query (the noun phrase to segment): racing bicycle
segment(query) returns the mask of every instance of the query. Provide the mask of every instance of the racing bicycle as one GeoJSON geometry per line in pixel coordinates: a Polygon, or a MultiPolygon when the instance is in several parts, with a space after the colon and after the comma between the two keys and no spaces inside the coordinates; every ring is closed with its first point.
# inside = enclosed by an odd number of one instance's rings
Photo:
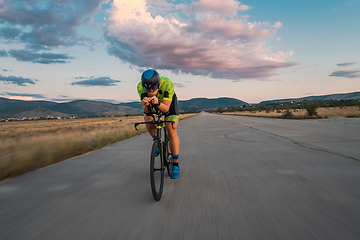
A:
{"type": "Polygon", "coordinates": [[[166,123],[171,123],[173,127],[174,121],[166,121],[165,118],[167,114],[165,114],[160,111],[155,107],[156,112],[152,115],[153,119],[151,122],[142,122],[134,123],[134,128],[138,131],[137,126],[141,124],[154,124],[156,127],[156,135],[153,139],[153,143],[150,156],[150,176],[151,188],[153,196],[156,201],[160,200],[162,195],[164,183],[164,173],[166,168],[169,176],[171,176],[172,171],[173,161],[169,145],[169,139],[168,134],[166,128],[166,123]],[[159,149],[157,154],[156,148],[159,149]],[[164,118],[164,120],[161,119],[164,118]]]}

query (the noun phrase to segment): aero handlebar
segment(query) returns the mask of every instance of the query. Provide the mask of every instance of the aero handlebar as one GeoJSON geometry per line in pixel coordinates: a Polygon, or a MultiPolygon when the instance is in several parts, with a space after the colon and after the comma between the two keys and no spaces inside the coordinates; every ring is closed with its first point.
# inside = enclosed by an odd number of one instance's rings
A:
{"type": "Polygon", "coordinates": [[[169,115],[169,112],[165,113],[161,112],[157,107],[157,106],[152,105],[152,107],[149,105],[148,104],[149,113],[153,118],[153,120],[149,122],[142,122],[134,123],[134,126],[137,131],[138,131],[137,126],[141,124],[151,124],[162,125],[169,122],[172,124],[172,128],[174,129],[173,125],[174,125],[175,122],[173,121],[162,121],[160,120],[162,116],[166,116],[165,117],[169,115]],[[155,108],[156,111],[154,113],[153,109],[155,108]],[[156,120],[156,116],[157,114],[157,118],[156,120]],[[152,108],[153,106],[154,108],[152,108]]]}

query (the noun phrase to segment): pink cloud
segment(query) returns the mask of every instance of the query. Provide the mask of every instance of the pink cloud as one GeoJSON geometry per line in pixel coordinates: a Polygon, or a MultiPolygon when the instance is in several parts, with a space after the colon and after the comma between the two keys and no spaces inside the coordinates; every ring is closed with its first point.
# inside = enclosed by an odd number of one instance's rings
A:
{"type": "Polygon", "coordinates": [[[200,2],[195,2],[193,6],[203,9],[214,11],[224,15],[232,17],[237,15],[237,11],[245,11],[250,9],[252,8],[246,5],[243,5],[239,2],[235,0],[220,0],[222,1],[216,0],[200,0],[200,2]]]}
{"type": "Polygon", "coordinates": [[[134,0],[130,2],[126,0],[113,0],[111,15],[108,22],[107,38],[110,44],[108,49],[109,53],[117,57],[123,61],[142,68],[165,69],[180,73],[189,73],[195,75],[202,75],[217,78],[238,80],[240,79],[268,77],[281,68],[297,65],[297,63],[284,61],[293,55],[292,51],[272,53],[266,45],[268,40],[275,38],[276,30],[283,25],[278,21],[272,25],[267,22],[249,22],[245,19],[230,15],[231,9],[240,10],[242,5],[238,2],[233,0],[220,1],[204,0],[187,5],[166,5],[170,9],[182,9],[184,13],[191,13],[194,17],[185,20],[174,14],[154,14],[153,9],[157,1],[151,0],[150,4],[144,0],[134,0]]]}
{"type": "Polygon", "coordinates": [[[216,38],[232,38],[243,39],[247,40],[253,38],[257,39],[266,38],[271,38],[274,36],[276,29],[280,27],[278,22],[271,26],[268,22],[249,22],[245,19],[237,19],[229,20],[218,15],[213,15],[205,14],[197,16],[196,21],[191,22],[191,26],[188,26],[188,29],[195,32],[201,32],[207,36],[217,34],[216,38]]]}

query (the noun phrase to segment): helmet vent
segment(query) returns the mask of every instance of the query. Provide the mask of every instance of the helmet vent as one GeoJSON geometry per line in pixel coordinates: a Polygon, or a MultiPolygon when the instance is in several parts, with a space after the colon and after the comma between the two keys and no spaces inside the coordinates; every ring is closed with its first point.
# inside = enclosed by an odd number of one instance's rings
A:
{"type": "Polygon", "coordinates": [[[146,79],[150,79],[154,74],[155,71],[151,69],[148,70],[144,72],[144,76],[146,79]]]}

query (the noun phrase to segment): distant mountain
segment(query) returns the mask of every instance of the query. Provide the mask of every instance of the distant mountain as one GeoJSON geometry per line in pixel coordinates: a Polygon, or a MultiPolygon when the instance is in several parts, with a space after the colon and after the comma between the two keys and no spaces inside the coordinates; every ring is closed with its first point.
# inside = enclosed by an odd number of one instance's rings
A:
{"type": "Polygon", "coordinates": [[[5,109],[6,108],[19,106],[28,107],[34,107],[41,106],[46,108],[50,108],[58,103],[54,102],[48,101],[30,101],[16,100],[4,98],[0,97],[0,111],[5,109]]]}
{"type": "MultiPolygon", "coordinates": [[[[17,117],[38,117],[55,116],[64,117],[76,115],[79,116],[110,116],[108,115],[121,116],[127,114],[141,114],[143,110],[140,101],[127,103],[115,104],[106,102],[83,100],[79,100],[63,103],[59,103],[47,101],[31,101],[13,100],[4,98],[0,98],[0,118],[17,117]]],[[[246,102],[232,98],[218,98],[214,99],[200,98],[195,98],[189,100],[179,101],[180,112],[189,111],[198,111],[216,108],[222,108],[249,105],[246,102]]]]}
{"type": "Polygon", "coordinates": [[[320,100],[355,100],[360,99],[360,92],[351,92],[353,93],[337,94],[324,95],[316,96],[311,96],[300,98],[281,99],[273,100],[269,100],[260,102],[259,104],[275,103],[280,102],[298,101],[302,101],[307,100],[307,101],[320,100]]]}
{"type": "MultiPolygon", "coordinates": [[[[83,100],[79,100],[63,103],[59,103],[48,101],[30,101],[14,100],[0,97],[0,118],[17,117],[44,117],[48,116],[65,117],[76,115],[77,116],[110,116],[108,115],[121,116],[127,114],[132,114],[134,115],[142,113],[142,107],[140,101],[126,103],[114,104],[106,102],[83,100]]],[[[180,100],[179,103],[180,112],[197,111],[219,108],[235,107],[247,105],[249,104],[238,99],[222,97],[213,99],[203,98],[196,98],[188,100],[180,100]]],[[[320,96],[311,96],[300,98],[282,99],[263,101],[258,104],[294,101],[313,100],[341,100],[360,99],[360,92],[353,92],[354,93],[324,95],[320,96]]]]}
{"type": "Polygon", "coordinates": [[[83,100],[78,100],[64,103],[60,103],[45,101],[31,101],[13,100],[4,98],[0,98],[0,118],[27,117],[40,117],[55,116],[59,117],[80,116],[110,116],[108,115],[122,116],[128,114],[132,114],[136,115],[142,112],[141,110],[121,105],[104,102],[93,101],[83,100]]]}
{"type": "Polygon", "coordinates": [[[119,105],[128,107],[138,109],[142,111],[142,105],[140,101],[141,100],[135,102],[121,103],[119,105]]]}
{"type": "Polygon", "coordinates": [[[20,118],[24,117],[29,118],[35,118],[51,116],[56,117],[69,117],[72,115],[68,114],[54,111],[47,108],[42,107],[42,106],[33,107],[17,106],[13,106],[15,107],[10,107],[5,109],[5,110],[0,111],[0,118],[5,118],[9,117],[16,118],[20,118]]]}
{"type": "MultiPolygon", "coordinates": [[[[221,98],[193,98],[189,100],[179,100],[179,106],[180,112],[198,111],[215,108],[221,108],[234,107],[246,105],[250,105],[249,104],[245,102],[235,98],[230,98],[225,97],[221,98]]],[[[142,107],[140,101],[138,102],[123,103],[120,105],[122,105],[142,110],[142,107]]]]}
{"type": "Polygon", "coordinates": [[[223,97],[221,98],[216,98],[212,99],[204,98],[196,98],[188,100],[179,101],[179,106],[180,110],[185,111],[197,111],[218,108],[236,107],[238,106],[249,105],[249,104],[245,102],[238,99],[232,98],[223,97]]]}
{"type": "Polygon", "coordinates": [[[52,110],[69,114],[83,116],[95,116],[118,115],[133,114],[137,114],[141,112],[140,110],[126,106],[118,104],[114,104],[106,102],[93,101],[83,100],[77,100],[70,102],[64,103],[60,103],[51,107],[52,110]]]}

